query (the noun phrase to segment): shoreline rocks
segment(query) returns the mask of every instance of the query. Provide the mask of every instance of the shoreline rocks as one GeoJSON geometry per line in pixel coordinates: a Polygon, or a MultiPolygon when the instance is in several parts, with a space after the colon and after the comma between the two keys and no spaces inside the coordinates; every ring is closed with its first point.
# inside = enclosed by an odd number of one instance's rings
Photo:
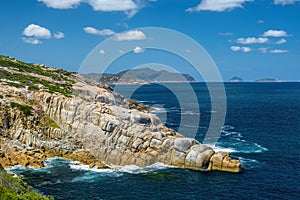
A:
{"type": "Polygon", "coordinates": [[[154,115],[131,108],[129,103],[121,96],[110,90],[87,84],[83,82],[78,82],[73,85],[74,90],[80,89],[80,94],[85,93],[84,97],[80,96],[68,97],[59,93],[51,94],[45,91],[31,91],[21,90],[8,86],[0,86],[0,92],[3,97],[0,101],[1,106],[0,115],[1,148],[0,161],[5,167],[19,164],[24,166],[43,167],[43,161],[48,158],[56,156],[78,161],[91,167],[104,168],[108,165],[136,165],[142,167],[159,162],[170,165],[198,170],[218,170],[232,172],[240,172],[242,165],[238,161],[231,159],[228,153],[221,152],[217,153],[210,147],[191,138],[187,138],[163,125],[161,121],[154,115]],[[12,102],[18,107],[12,107],[12,102]],[[22,108],[26,108],[26,114],[22,108]]]}

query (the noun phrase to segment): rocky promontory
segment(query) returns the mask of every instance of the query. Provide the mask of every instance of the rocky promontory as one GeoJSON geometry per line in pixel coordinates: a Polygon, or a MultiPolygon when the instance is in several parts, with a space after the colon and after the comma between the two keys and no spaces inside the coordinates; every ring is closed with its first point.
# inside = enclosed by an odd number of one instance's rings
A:
{"type": "Polygon", "coordinates": [[[109,86],[88,83],[80,75],[41,65],[23,63],[12,58],[0,56],[0,73],[1,77],[0,88],[0,131],[1,139],[0,162],[6,168],[17,164],[34,167],[42,167],[46,158],[57,156],[79,161],[92,167],[96,166],[100,168],[112,165],[135,165],[143,167],[158,162],[180,167],[201,170],[219,170],[233,172],[239,172],[241,168],[241,163],[230,158],[229,153],[215,152],[211,147],[199,143],[196,139],[188,138],[163,125],[157,116],[142,111],[135,106],[131,102],[115,92],[109,86]]]}

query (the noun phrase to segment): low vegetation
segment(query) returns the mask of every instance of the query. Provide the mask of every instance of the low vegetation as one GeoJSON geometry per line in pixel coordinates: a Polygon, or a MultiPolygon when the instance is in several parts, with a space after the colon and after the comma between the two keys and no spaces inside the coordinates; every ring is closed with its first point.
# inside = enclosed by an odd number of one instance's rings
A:
{"type": "Polygon", "coordinates": [[[0,164],[0,199],[3,200],[45,200],[54,199],[50,197],[45,197],[41,195],[36,192],[19,178],[18,177],[14,177],[6,172],[0,164]]]}
{"type": "Polygon", "coordinates": [[[57,92],[62,94],[68,96],[72,94],[72,84],[76,83],[76,81],[70,77],[73,73],[62,69],[55,69],[47,67],[43,65],[33,64],[28,64],[9,57],[4,56],[0,56],[0,67],[1,65],[0,74],[1,80],[7,85],[14,87],[21,88],[27,86],[29,90],[39,90],[40,86],[48,91],[48,92],[53,93],[57,92]],[[45,78],[33,76],[31,74],[39,75],[45,77],[45,78]],[[4,70],[3,67],[7,67],[11,70],[4,70]],[[57,81],[61,82],[58,85],[57,81]],[[44,79],[48,78],[48,80],[44,79]]]}
{"type": "Polygon", "coordinates": [[[14,108],[18,108],[25,116],[29,116],[33,114],[31,112],[32,108],[32,107],[25,105],[21,105],[15,102],[10,102],[11,107],[14,108]]]}

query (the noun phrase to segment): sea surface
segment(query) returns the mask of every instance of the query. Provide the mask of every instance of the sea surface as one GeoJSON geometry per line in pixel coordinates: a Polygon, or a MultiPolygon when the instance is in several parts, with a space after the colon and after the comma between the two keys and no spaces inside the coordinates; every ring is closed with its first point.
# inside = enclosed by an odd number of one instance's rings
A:
{"type": "MultiPolygon", "coordinates": [[[[38,191],[46,195],[50,195],[57,199],[211,199],[300,199],[300,83],[225,83],[227,104],[227,115],[219,140],[213,147],[217,150],[225,150],[231,152],[231,156],[242,162],[244,167],[242,173],[231,173],[216,171],[205,172],[171,167],[158,163],[145,168],[141,168],[134,166],[126,166],[122,167],[114,166],[110,169],[96,170],[77,163],[57,158],[48,159],[46,163],[47,167],[42,169],[34,169],[16,166],[11,170],[18,174],[38,191]]],[[[197,96],[197,102],[188,102],[182,103],[176,99],[176,95],[188,95],[180,83],[172,83],[172,91],[167,87],[156,84],[152,84],[139,87],[127,85],[121,87],[123,96],[140,100],[145,104],[153,107],[152,113],[158,115],[166,125],[176,130],[181,129],[185,134],[194,129],[193,119],[200,117],[200,123],[198,124],[196,138],[201,142],[204,138],[209,125],[211,113],[217,112],[211,109],[209,94],[205,83],[192,83],[192,87],[197,96]],[[128,97],[134,88],[135,92],[128,97]],[[201,109],[196,109],[198,104],[201,109]]]]}

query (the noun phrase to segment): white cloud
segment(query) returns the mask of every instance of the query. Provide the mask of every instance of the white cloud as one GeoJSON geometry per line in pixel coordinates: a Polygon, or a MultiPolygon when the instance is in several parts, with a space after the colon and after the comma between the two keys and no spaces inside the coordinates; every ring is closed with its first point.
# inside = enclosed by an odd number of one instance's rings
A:
{"type": "Polygon", "coordinates": [[[60,32],[56,32],[58,33],[54,34],[54,38],[59,39],[65,38],[64,37],[64,33],[60,32]]]}
{"type": "Polygon", "coordinates": [[[252,49],[248,47],[242,47],[236,46],[232,46],[229,48],[233,51],[238,52],[236,51],[241,51],[245,53],[252,51],[252,49]]]}
{"type": "Polygon", "coordinates": [[[60,32],[55,33],[53,36],[50,30],[44,27],[34,24],[29,24],[23,31],[23,35],[26,36],[22,38],[23,42],[33,44],[39,44],[43,43],[39,40],[42,39],[49,39],[51,38],[60,39],[64,38],[64,33],[60,32]]]}
{"type": "Polygon", "coordinates": [[[264,20],[259,20],[256,22],[260,24],[264,23],[264,20]]]}
{"type": "Polygon", "coordinates": [[[105,54],[105,52],[102,48],[99,52],[99,54],[103,54],[101,55],[105,54]]]}
{"type": "Polygon", "coordinates": [[[231,32],[221,32],[217,34],[220,34],[218,35],[225,36],[231,36],[235,35],[231,32]]]}
{"type": "Polygon", "coordinates": [[[286,5],[293,4],[297,2],[299,2],[299,0],[274,0],[274,4],[277,5],[286,5]]]}
{"type": "Polygon", "coordinates": [[[275,50],[270,50],[270,53],[276,54],[283,53],[287,53],[288,51],[288,50],[274,49],[275,50]]]}
{"type": "Polygon", "coordinates": [[[242,8],[244,3],[253,1],[251,0],[212,0],[203,0],[195,7],[189,8],[185,11],[191,12],[200,11],[214,11],[218,12],[229,11],[235,8],[242,8]]]}
{"type": "Polygon", "coordinates": [[[38,0],[38,2],[42,2],[43,3],[48,7],[58,9],[66,9],[73,8],[79,5],[82,0],[38,0]]]}
{"type": "Polygon", "coordinates": [[[283,30],[269,30],[265,32],[264,31],[263,37],[288,37],[288,34],[283,30]]]}
{"type": "Polygon", "coordinates": [[[136,53],[142,53],[146,50],[138,46],[134,48],[133,52],[136,53]]]}
{"type": "Polygon", "coordinates": [[[136,14],[138,10],[142,8],[143,6],[140,1],[128,0],[38,0],[38,2],[42,2],[43,3],[48,7],[56,9],[69,9],[74,8],[81,4],[82,3],[86,3],[90,5],[93,9],[93,10],[98,11],[106,12],[117,11],[125,12],[128,16],[129,17],[131,17],[136,14]]]}
{"type": "Polygon", "coordinates": [[[286,40],[282,38],[282,39],[279,40],[275,43],[278,44],[283,44],[287,42],[286,40]]]}
{"type": "Polygon", "coordinates": [[[93,27],[85,27],[84,30],[86,33],[91,34],[103,36],[110,36],[115,34],[115,32],[109,29],[107,29],[99,30],[93,27]]]}
{"type": "Polygon", "coordinates": [[[252,49],[248,47],[243,47],[240,49],[244,52],[248,52],[252,51],[252,49]]]}
{"type": "Polygon", "coordinates": [[[237,39],[237,43],[244,44],[260,44],[267,43],[269,41],[268,38],[264,38],[260,37],[258,38],[252,37],[248,37],[250,38],[239,38],[237,39]]]}
{"type": "Polygon", "coordinates": [[[229,48],[233,51],[239,51],[241,48],[242,47],[236,46],[232,46],[229,48]]]}
{"type": "Polygon", "coordinates": [[[113,11],[121,11],[136,10],[137,8],[137,6],[133,0],[87,0],[87,3],[91,5],[95,11],[102,11],[106,12],[113,11]]]}
{"type": "Polygon", "coordinates": [[[48,39],[52,37],[51,32],[46,28],[42,27],[38,25],[32,24],[29,25],[24,29],[23,34],[24,36],[31,37],[42,38],[46,38],[48,39]]]}
{"type": "Polygon", "coordinates": [[[140,40],[144,40],[146,39],[146,35],[141,31],[137,30],[132,30],[134,31],[129,31],[124,33],[116,34],[115,39],[115,40],[120,41],[125,41],[140,40]]]}
{"type": "Polygon", "coordinates": [[[266,47],[262,47],[258,49],[261,53],[267,53],[268,49],[266,47]]]}
{"type": "Polygon", "coordinates": [[[36,38],[28,38],[24,37],[22,38],[23,42],[35,45],[43,43],[38,39],[36,38]]]}

